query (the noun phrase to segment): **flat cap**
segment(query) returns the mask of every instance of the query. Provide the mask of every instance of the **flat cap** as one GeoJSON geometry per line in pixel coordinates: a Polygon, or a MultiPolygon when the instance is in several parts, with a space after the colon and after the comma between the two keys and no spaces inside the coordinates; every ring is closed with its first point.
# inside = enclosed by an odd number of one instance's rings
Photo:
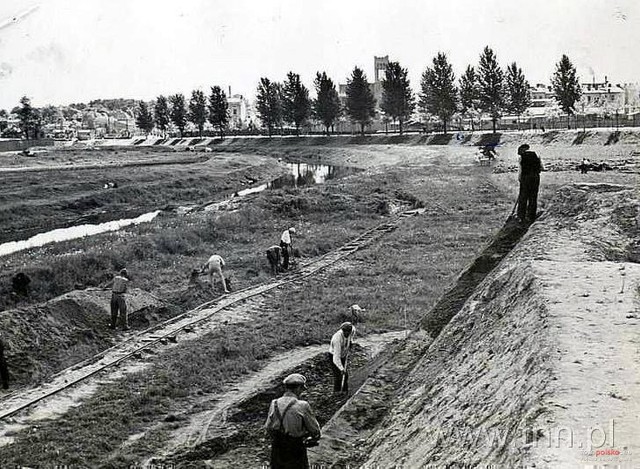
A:
{"type": "Polygon", "coordinates": [[[306,383],[306,378],[301,374],[296,373],[288,375],[283,381],[283,384],[288,386],[305,385],[306,383]]]}
{"type": "Polygon", "coordinates": [[[517,152],[520,153],[521,151],[525,151],[529,150],[530,146],[528,144],[524,144],[519,146],[517,152]]]}
{"type": "Polygon", "coordinates": [[[296,233],[296,229],[294,227],[290,227],[288,231],[291,233],[295,233],[294,234],[296,233]]]}

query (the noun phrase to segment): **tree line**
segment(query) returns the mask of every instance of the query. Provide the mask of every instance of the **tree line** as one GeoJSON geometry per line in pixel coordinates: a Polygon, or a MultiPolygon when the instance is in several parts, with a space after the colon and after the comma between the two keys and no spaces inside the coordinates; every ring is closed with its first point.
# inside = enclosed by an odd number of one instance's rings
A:
{"type": "Polygon", "coordinates": [[[155,127],[164,134],[172,122],[182,135],[189,121],[196,126],[201,138],[206,122],[210,122],[213,127],[219,131],[222,138],[229,122],[228,102],[225,92],[218,86],[213,86],[208,97],[200,90],[193,90],[188,105],[184,95],[179,93],[166,97],[162,95],[158,96],[151,106],[143,101],[139,102],[136,111],[136,125],[148,135],[155,127]]]}
{"type": "MultiPolygon", "coordinates": [[[[519,117],[532,105],[530,88],[521,68],[514,61],[502,70],[493,50],[486,45],[476,67],[469,65],[458,81],[445,52],[439,52],[422,74],[417,101],[411,88],[407,70],[397,62],[389,62],[381,79],[382,92],[379,107],[382,121],[397,123],[400,134],[416,109],[424,115],[439,120],[444,134],[456,113],[468,121],[473,131],[476,119],[483,114],[490,116],[494,133],[499,120],[505,112],[519,117]]],[[[287,125],[294,127],[297,135],[312,117],[319,121],[327,134],[333,130],[336,123],[343,115],[359,126],[362,134],[376,115],[376,100],[363,70],[356,66],[347,80],[344,103],[340,99],[335,83],[323,72],[317,72],[314,81],[316,98],[312,100],[298,73],[289,72],[283,82],[277,82],[265,77],[260,78],[256,96],[256,113],[269,135],[287,125]]],[[[223,137],[229,123],[228,100],[220,86],[212,86],[208,97],[201,90],[194,90],[187,104],[184,94],[160,95],[150,104],[139,100],[135,109],[135,124],[148,135],[155,127],[164,134],[172,123],[183,134],[188,122],[194,123],[201,137],[207,120],[223,137]]],[[[551,80],[554,97],[568,118],[575,113],[575,103],[580,99],[581,91],[575,68],[567,56],[563,55],[557,64],[551,80]]],[[[37,136],[48,115],[57,111],[52,105],[41,109],[34,108],[26,96],[11,113],[17,116],[22,134],[27,138],[37,136]]],[[[0,110],[0,117],[7,117],[6,111],[0,110]]]]}
{"type": "MultiPolygon", "coordinates": [[[[480,56],[477,68],[469,65],[458,81],[446,54],[439,51],[421,77],[420,90],[417,102],[410,85],[408,71],[397,62],[390,62],[387,66],[381,83],[382,93],[379,105],[383,121],[398,123],[400,134],[417,107],[422,114],[436,118],[441,122],[443,133],[447,132],[449,122],[458,113],[464,118],[468,118],[473,130],[474,118],[484,114],[490,116],[494,134],[498,121],[505,112],[519,117],[532,105],[530,88],[521,68],[514,62],[502,69],[493,50],[487,45],[480,56]]],[[[343,114],[359,126],[361,134],[376,115],[376,102],[364,72],[356,66],[347,80],[344,107],[340,100],[335,85],[325,72],[318,72],[314,81],[317,98],[312,100],[297,74],[289,72],[284,83],[274,82],[267,78],[261,78],[257,90],[256,111],[270,137],[275,129],[286,124],[294,126],[297,134],[310,117],[314,117],[323,124],[326,134],[343,114]]],[[[567,56],[563,55],[557,65],[551,81],[555,98],[568,117],[575,113],[574,104],[579,100],[581,92],[575,68],[567,56]]]]}

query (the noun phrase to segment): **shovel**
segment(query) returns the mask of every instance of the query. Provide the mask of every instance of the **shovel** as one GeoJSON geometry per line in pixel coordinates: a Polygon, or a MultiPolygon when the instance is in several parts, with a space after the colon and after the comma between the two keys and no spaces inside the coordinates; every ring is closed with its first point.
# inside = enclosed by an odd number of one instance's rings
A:
{"type": "Polygon", "coordinates": [[[345,358],[344,370],[342,374],[342,380],[340,390],[342,392],[344,392],[344,390],[346,382],[346,378],[348,362],[348,353],[347,351],[347,355],[345,358]]]}

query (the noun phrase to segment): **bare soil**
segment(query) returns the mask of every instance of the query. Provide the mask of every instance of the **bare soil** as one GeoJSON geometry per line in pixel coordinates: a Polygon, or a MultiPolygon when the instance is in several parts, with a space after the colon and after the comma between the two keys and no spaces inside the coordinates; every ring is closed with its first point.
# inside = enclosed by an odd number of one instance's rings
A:
{"type": "MultiPolygon", "coordinates": [[[[386,414],[373,429],[355,435],[360,438],[357,450],[347,444],[356,438],[343,443],[341,463],[374,467],[422,467],[428,464],[481,466],[495,464],[510,467],[574,467],[592,464],[621,464],[625,467],[636,467],[640,450],[640,434],[635,423],[640,403],[637,377],[640,364],[636,355],[640,270],[628,255],[635,250],[640,218],[637,190],[627,186],[583,183],[565,187],[540,219],[536,222],[513,252],[487,277],[431,345],[401,385],[386,414]]],[[[341,412],[343,425],[332,427],[328,439],[354,424],[348,404],[341,412]]],[[[315,462],[331,464],[340,453],[325,448],[317,453],[315,462]]],[[[359,405],[367,406],[366,396],[359,405]]]]}

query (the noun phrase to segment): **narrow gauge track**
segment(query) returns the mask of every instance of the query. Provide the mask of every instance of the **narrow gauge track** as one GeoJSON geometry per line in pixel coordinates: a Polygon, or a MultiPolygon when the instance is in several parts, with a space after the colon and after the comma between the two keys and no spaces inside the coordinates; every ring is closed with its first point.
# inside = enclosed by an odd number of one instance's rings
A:
{"type": "Polygon", "coordinates": [[[0,421],[10,417],[27,408],[72,386],[106,369],[122,362],[144,350],[162,341],[175,337],[178,333],[199,323],[206,321],[222,310],[287,284],[299,281],[328,267],[394,230],[403,219],[423,213],[424,209],[402,211],[390,220],[371,228],[339,248],[323,255],[278,278],[272,282],[261,284],[237,291],[205,303],[189,311],[139,332],[132,334],[119,344],[95,355],[56,374],[51,381],[33,389],[10,394],[0,402],[0,421]]]}

